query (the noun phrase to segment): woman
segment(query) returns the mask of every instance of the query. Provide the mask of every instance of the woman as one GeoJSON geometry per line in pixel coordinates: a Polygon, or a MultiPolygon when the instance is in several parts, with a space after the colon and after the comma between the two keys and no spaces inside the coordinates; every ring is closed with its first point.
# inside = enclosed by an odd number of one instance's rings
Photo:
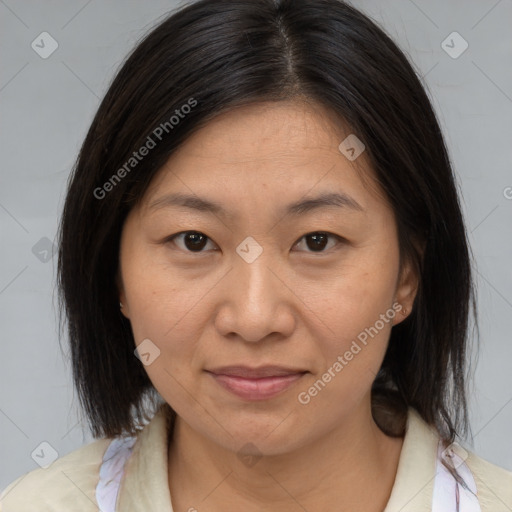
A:
{"type": "Polygon", "coordinates": [[[101,104],[84,143],[70,181],[60,229],[59,284],[70,340],[75,384],[96,441],[14,481],[3,493],[3,510],[37,510],[168,511],[296,511],[512,511],[512,474],[477,457],[455,442],[467,429],[465,361],[469,314],[474,302],[469,252],[453,174],[440,128],[425,91],[405,56],[380,28],[352,7],[337,0],[201,0],[169,16],[140,43],[121,68],[101,104]]]}

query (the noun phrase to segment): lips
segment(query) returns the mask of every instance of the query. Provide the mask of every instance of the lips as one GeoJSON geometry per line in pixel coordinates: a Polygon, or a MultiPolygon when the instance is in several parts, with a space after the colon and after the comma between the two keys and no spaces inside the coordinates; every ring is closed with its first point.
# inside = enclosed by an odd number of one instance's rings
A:
{"type": "Polygon", "coordinates": [[[289,368],[277,366],[267,366],[256,368],[252,368],[244,366],[230,366],[206,370],[220,386],[242,399],[250,401],[269,399],[279,394],[305,375],[307,371],[300,369],[289,368]]]}
{"type": "Polygon", "coordinates": [[[225,375],[250,379],[256,379],[266,377],[278,377],[301,373],[305,373],[307,370],[300,369],[296,369],[272,365],[268,365],[257,368],[253,368],[245,366],[228,366],[216,368],[206,371],[219,375],[225,375]]]}

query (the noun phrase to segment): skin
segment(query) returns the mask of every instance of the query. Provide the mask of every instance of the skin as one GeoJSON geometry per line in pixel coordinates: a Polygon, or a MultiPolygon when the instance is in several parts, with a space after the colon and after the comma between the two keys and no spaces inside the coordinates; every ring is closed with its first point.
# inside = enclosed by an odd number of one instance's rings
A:
{"type": "Polygon", "coordinates": [[[411,310],[418,279],[406,264],[401,269],[395,217],[383,193],[379,190],[364,152],[352,163],[337,148],[351,131],[319,104],[297,101],[249,105],[220,115],[190,137],[158,173],[140,204],[130,212],[121,235],[119,284],[123,315],[129,318],[137,345],[149,337],[161,354],[145,368],[156,389],[178,414],[169,447],[169,484],[173,505],[176,511],[198,510],[293,511],[382,511],[387,503],[396,473],[403,439],[390,438],[379,429],[371,415],[370,388],[384,357],[392,325],[401,322],[411,310]],[[245,401],[221,387],[204,369],[239,364],[255,367],[271,364],[305,369],[308,373],[278,396],[258,402],[245,401]],[[373,325],[396,302],[403,307],[308,404],[301,404],[296,397],[313,385],[364,330],[373,325]],[[287,204],[328,191],[348,193],[364,210],[330,206],[299,216],[281,214],[287,204]],[[149,207],[157,200],[176,191],[214,200],[233,213],[231,217],[174,206],[149,207]],[[235,250],[247,236],[252,236],[264,251],[249,264],[235,250]],[[170,241],[169,236],[185,231],[196,231],[208,236],[200,252],[182,235],[170,241]],[[320,231],[334,234],[318,252],[306,235],[320,231]],[[252,463],[244,463],[240,455],[253,456],[252,463]]]}

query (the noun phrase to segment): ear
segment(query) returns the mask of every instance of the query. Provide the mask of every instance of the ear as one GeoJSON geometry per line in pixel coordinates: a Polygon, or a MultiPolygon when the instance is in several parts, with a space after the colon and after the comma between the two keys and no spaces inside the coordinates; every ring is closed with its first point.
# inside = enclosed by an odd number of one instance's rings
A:
{"type": "Polygon", "coordinates": [[[404,320],[410,315],[419,286],[419,270],[410,259],[403,264],[395,293],[395,300],[396,306],[393,307],[397,313],[394,318],[393,325],[397,325],[404,320]]]}
{"type": "Polygon", "coordinates": [[[120,269],[118,269],[115,280],[118,291],[119,299],[119,305],[121,313],[127,318],[130,319],[126,296],[124,290],[124,286],[122,281],[120,269]]]}

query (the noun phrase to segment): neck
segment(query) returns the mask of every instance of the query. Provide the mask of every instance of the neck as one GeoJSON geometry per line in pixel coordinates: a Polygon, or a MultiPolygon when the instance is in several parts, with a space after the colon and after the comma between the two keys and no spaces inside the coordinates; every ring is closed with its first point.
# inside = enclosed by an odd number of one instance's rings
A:
{"type": "Polygon", "coordinates": [[[224,511],[236,508],[251,512],[264,510],[295,511],[300,509],[330,512],[351,511],[380,512],[385,508],[394,482],[403,439],[388,437],[379,429],[373,420],[370,407],[361,407],[335,429],[293,451],[277,455],[268,455],[244,460],[235,453],[197,432],[177,415],[169,446],[169,484],[174,510],[204,509],[210,512],[224,511]]]}

